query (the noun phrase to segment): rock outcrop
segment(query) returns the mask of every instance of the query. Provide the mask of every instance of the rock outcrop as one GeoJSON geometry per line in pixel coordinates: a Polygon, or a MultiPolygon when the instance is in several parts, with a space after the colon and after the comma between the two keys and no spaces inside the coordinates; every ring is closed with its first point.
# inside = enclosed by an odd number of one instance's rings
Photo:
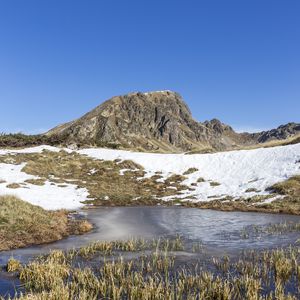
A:
{"type": "Polygon", "coordinates": [[[286,129],[282,128],[277,134],[277,130],[258,134],[238,134],[229,126],[215,119],[201,123],[194,120],[188,107],[179,94],[171,91],[157,91],[159,92],[140,93],[140,92],[114,97],[98,106],[93,110],[77,120],[61,125],[49,131],[46,135],[51,138],[63,141],[63,143],[81,146],[105,146],[115,148],[117,147],[145,151],[176,152],[189,151],[205,152],[209,151],[233,149],[242,145],[251,145],[262,141],[264,142],[276,138],[283,138],[293,132],[300,132],[299,125],[290,126],[286,129]]]}
{"type": "Polygon", "coordinates": [[[279,126],[278,128],[267,131],[265,131],[258,133],[253,134],[253,137],[260,143],[264,143],[273,140],[280,140],[287,139],[296,135],[300,133],[300,124],[294,123],[287,123],[289,124],[279,126]]]}

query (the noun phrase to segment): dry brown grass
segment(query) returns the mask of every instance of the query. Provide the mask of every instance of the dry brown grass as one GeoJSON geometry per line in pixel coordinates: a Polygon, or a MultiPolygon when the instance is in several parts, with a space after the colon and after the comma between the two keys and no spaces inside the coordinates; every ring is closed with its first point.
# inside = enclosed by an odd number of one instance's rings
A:
{"type": "Polygon", "coordinates": [[[42,186],[44,185],[46,180],[41,178],[37,179],[29,179],[25,180],[25,183],[29,183],[29,184],[42,186]]]}
{"type": "Polygon", "coordinates": [[[18,183],[13,183],[9,184],[5,187],[12,189],[17,189],[21,187],[22,186],[18,183]]]}
{"type": "Polygon", "coordinates": [[[62,239],[62,238],[74,233],[82,233],[89,229],[85,223],[81,224],[81,221],[73,221],[69,220],[68,215],[66,211],[46,211],[40,207],[32,205],[13,196],[0,196],[0,251],[23,247],[35,244],[47,243],[62,239]]]}
{"type": "Polygon", "coordinates": [[[192,207],[196,207],[206,209],[213,209],[225,211],[243,211],[271,213],[283,213],[300,215],[300,176],[293,176],[287,180],[276,184],[269,188],[271,194],[267,195],[259,195],[252,197],[246,198],[242,198],[234,200],[234,202],[232,198],[228,197],[221,199],[214,200],[206,202],[201,202],[195,203],[183,202],[182,205],[192,207]],[[280,195],[283,197],[276,199],[269,203],[262,203],[263,201],[274,197],[280,195]]]}
{"type": "MultiPolygon", "coordinates": [[[[300,260],[299,249],[295,247],[260,252],[256,251],[248,251],[242,254],[236,259],[231,259],[227,256],[219,258],[213,258],[204,264],[198,260],[191,263],[178,259],[168,251],[172,249],[170,240],[162,246],[160,242],[152,244],[154,248],[149,254],[126,260],[121,257],[110,260],[112,249],[123,252],[130,251],[140,251],[147,248],[145,241],[140,240],[136,241],[114,242],[100,242],[86,247],[80,251],[73,250],[66,254],[61,251],[53,251],[48,256],[37,259],[19,269],[19,276],[24,285],[25,293],[20,299],[25,300],[68,300],[75,299],[86,300],[107,299],[154,300],[171,299],[232,300],[297,300],[300,287],[299,280],[300,260]],[[103,262],[99,261],[98,257],[104,257],[103,262]],[[81,262],[79,267],[77,262],[79,257],[81,262]]],[[[180,241],[178,252],[183,249],[180,241]]]]}
{"type": "Polygon", "coordinates": [[[184,172],[183,175],[188,175],[198,171],[200,170],[197,168],[190,168],[184,172]]]}
{"type": "Polygon", "coordinates": [[[7,264],[6,268],[7,272],[16,272],[21,271],[22,267],[21,262],[17,260],[12,257],[13,258],[10,258],[7,264]]]}
{"type": "Polygon", "coordinates": [[[284,146],[291,145],[295,144],[300,143],[300,135],[298,135],[282,140],[275,140],[263,143],[255,144],[257,145],[245,146],[237,147],[236,150],[248,150],[260,148],[268,148],[280,146],[284,146]]]}
{"type": "MultiPolygon", "coordinates": [[[[300,214],[299,185],[299,176],[296,176],[283,183],[278,183],[271,188],[272,194],[264,196],[257,196],[240,199],[233,201],[229,196],[225,199],[219,199],[208,202],[191,203],[187,200],[196,199],[192,196],[185,199],[180,200],[178,196],[185,190],[192,190],[193,187],[183,186],[183,181],[188,177],[174,174],[162,182],[159,180],[163,177],[158,173],[149,178],[144,178],[145,172],[143,167],[129,160],[123,161],[118,160],[110,161],[96,160],[86,156],[74,152],[70,153],[64,151],[56,152],[44,151],[41,153],[21,154],[0,156],[0,162],[18,164],[26,162],[23,172],[40,177],[37,179],[29,180],[22,184],[42,184],[47,180],[62,187],[69,183],[85,188],[89,191],[89,199],[85,204],[92,204],[102,206],[122,206],[155,205],[159,204],[168,205],[179,204],[185,206],[216,209],[230,211],[230,210],[251,211],[300,214]],[[276,196],[278,194],[284,195],[284,199],[278,199],[268,204],[261,203],[268,198],[276,196]],[[171,196],[173,200],[168,203],[162,200],[165,196],[171,196]],[[121,176],[120,171],[125,169],[127,170],[121,176]],[[231,200],[226,202],[223,200],[231,200]]],[[[200,177],[193,185],[199,184],[206,180],[200,177]]],[[[217,187],[220,183],[209,181],[210,185],[217,187]]],[[[191,169],[188,173],[196,171],[196,169],[191,169]]],[[[258,191],[250,189],[246,192],[258,191]]]]}
{"type": "Polygon", "coordinates": [[[255,192],[260,192],[255,188],[249,188],[245,190],[246,193],[255,192]]]}
{"type": "Polygon", "coordinates": [[[25,167],[21,170],[29,174],[40,177],[38,179],[28,180],[25,183],[42,185],[47,180],[62,187],[67,183],[71,183],[88,190],[90,199],[86,203],[93,203],[99,205],[125,205],[154,204],[158,203],[162,197],[175,195],[181,191],[187,189],[187,186],[182,185],[182,181],[187,178],[181,175],[173,175],[163,182],[156,181],[162,177],[158,173],[150,178],[143,178],[145,174],[143,167],[129,160],[121,161],[110,161],[96,160],[89,157],[74,152],[70,153],[64,151],[56,152],[44,151],[41,153],[21,154],[0,156],[0,162],[18,164],[26,162],[25,167]],[[121,176],[120,171],[125,169],[127,170],[121,176]]]}
{"type": "Polygon", "coordinates": [[[300,175],[296,176],[294,176],[283,182],[278,183],[272,186],[271,189],[276,192],[282,195],[287,195],[291,196],[300,197],[300,175]]]}
{"type": "Polygon", "coordinates": [[[280,146],[285,146],[300,143],[300,135],[298,135],[282,140],[275,140],[263,143],[258,143],[253,145],[245,146],[236,146],[229,150],[216,151],[218,150],[212,148],[196,149],[185,153],[186,155],[197,154],[215,153],[220,152],[225,152],[235,150],[249,150],[261,148],[268,148],[280,146]]]}

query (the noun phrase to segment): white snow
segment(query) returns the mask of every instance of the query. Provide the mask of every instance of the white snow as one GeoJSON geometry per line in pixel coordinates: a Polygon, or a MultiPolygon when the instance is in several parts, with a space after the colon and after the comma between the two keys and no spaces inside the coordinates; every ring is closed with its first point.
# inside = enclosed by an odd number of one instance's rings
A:
{"type": "Polygon", "coordinates": [[[183,198],[187,196],[195,196],[198,201],[206,201],[226,196],[239,197],[248,197],[259,194],[262,195],[269,193],[264,190],[277,182],[283,181],[293,175],[300,174],[300,164],[296,162],[300,160],[300,144],[268,148],[262,148],[251,150],[245,150],[222,152],[211,154],[196,154],[192,155],[178,154],[159,154],[132,152],[120,150],[102,149],[87,149],[79,150],[78,152],[97,159],[110,160],[120,159],[123,160],[131,160],[143,166],[147,173],[145,177],[149,177],[155,174],[155,172],[162,172],[162,176],[166,178],[172,174],[181,174],[188,169],[194,167],[200,170],[187,176],[188,178],[183,183],[189,185],[194,182],[196,182],[199,177],[203,177],[206,181],[195,186],[195,191],[188,191],[180,196],[183,198]],[[211,186],[208,180],[219,182],[220,186],[211,186]],[[245,191],[250,188],[254,188],[261,192],[256,192],[246,193],[245,191]]]}
{"type": "Polygon", "coordinates": [[[25,153],[40,153],[44,150],[52,151],[54,152],[58,152],[62,150],[64,150],[68,152],[72,152],[72,150],[68,149],[64,149],[46,145],[40,145],[42,146],[30,147],[32,148],[14,149],[0,149],[0,155],[10,154],[25,153]]]}
{"type": "MultiPolygon", "coordinates": [[[[258,194],[262,195],[269,194],[264,190],[275,183],[284,180],[294,175],[300,174],[300,144],[286,146],[224,152],[212,154],[196,154],[192,155],[178,154],[159,154],[135,152],[97,148],[79,150],[78,153],[87,155],[92,158],[106,160],[131,160],[145,167],[146,177],[154,176],[156,172],[161,172],[163,177],[159,182],[174,174],[182,174],[188,169],[193,167],[198,169],[197,172],[187,175],[187,179],[183,183],[189,185],[197,182],[198,177],[202,177],[206,180],[192,187],[195,191],[186,191],[178,196],[182,198],[189,197],[195,197],[197,201],[209,201],[220,197],[231,196],[235,198],[242,197],[250,197],[258,194]],[[254,188],[260,192],[245,193],[248,188],[254,188]],[[211,181],[219,182],[220,186],[210,186],[211,181]]],[[[0,194],[14,194],[31,203],[39,205],[47,209],[73,209],[83,206],[81,202],[87,199],[88,193],[86,189],[78,189],[76,185],[68,184],[64,187],[48,182],[43,186],[32,185],[27,183],[18,189],[10,189],[5,186],[10,183],[22,183],[26,180],[36,178],[21,171],[24,165],[0,164],[0,194]]],[[[19,150],[0,150],[0,155],[10,153],[39,153],[46,149],[50,151],[58,151],[63,149],[48,146],[41,146],[19,150]]],[[[120,175],[124,174],[125,170],[121,170],[120,175]]],[[[71,152],[68,148],[63,150],[71,152]]],[[[165,200],[170,200],[166,196],[165,200]]]]}
{"type": "Polygon", "coordinates": [[[125,172],[130,171],[132,170],[130,169],[121,169],[119,172],[119,173],[122,177],[125,173],[125,172]]]}
{"type": "Polygon", "coordinates": [[[33,179],[37,177],[33,176],[21,171],[26,164],[27,163],[23,163],[19,165],[9,164],[0,163],[0,182],[5,180],[5,185],[13,183],[22,183],[26,180],[31,179],[33,179]]]}
{"type": "Polygon", "coordinates": [[[98,171],[94,168],[90,170],[88,174],[88,175],[92,175],[96,173],[98,171]]]}
{"type": "MultiPolygon", "coordinates": [[[[55,210],[64,208],[69,210],[76,209],[84,205],[81,202],[87,199],[88,191],[83,188],[78,189],[76,185],[67,184],[63,187],[60,187],[56,184],[46,181],[44,186],[42,186],[26,183],[25,180],[32,179],[37,179],[38,177],[33,176],[21,171],[25,164],[16,165],[0,163],[0,195],[4,195],[8,194],[17,196],[23,200],[35,205],[39,205],[45,209],[51,210],[55,210]],[[7,185],[13,183],[21,184],[21,188],[14,189],[8,188],[7,185]]],[[[27,149],[30,151],[35,151],[32,149],[27,149]]]]}

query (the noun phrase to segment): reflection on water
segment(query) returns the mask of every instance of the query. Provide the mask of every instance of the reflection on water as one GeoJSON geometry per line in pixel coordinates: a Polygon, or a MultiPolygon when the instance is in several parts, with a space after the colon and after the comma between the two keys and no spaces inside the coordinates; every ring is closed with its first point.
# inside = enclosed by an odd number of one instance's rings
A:
{"type": "Polygon", "coordinates": [[[297,233],[264,236],[263,238],[254,237],[247,239],[242,238],[240,233],[243,228],[252,224],[259,225],[263,225],[286,222],[300,222],[300,216],[255,213],[233,212],[223,212],[211,210],[204,210],[192,208],[170,207],[117,207],[113,208],[100,208],[87,211],[88,219],[95,224],[95,230],[88,234],[80,236],[73,236],[61,241],[55,243],[10,251],[0,253],[0,265],[3,265],[12,254],[16,258],[25,261],[30,257],[44,253],[54,249],[69,249],[82,246],[97,240],[112,240],[121,239],[125,240],[134,237],[153,238],[162,236],[173,237],[179,234],[186,240],[195,242],[201,241],[205,247],[211,248],[220,253],[224,252],[229,253],[251,248],[254,249],[260,249],[286,245],[295,242],[298,236],[297,233]]]}
{"type": "Polygon", "coordinates": [[[18,292],[22,292],[22,288],[20,288],[20,283],[18,279],[11,275],[5,272],[2,272],[0,269],[0,298],[1,296],[5,298],[13,297],[17,294],[16,290],[18,290],[18,292]]]}
{"type": "MultiPolygon", "coordinates": [[[[50,244],[3,252],[0,253],[0,266],[5,265],[7,261],[11,256],[25,263],[32,258],[41,254],[46,253],[54,249],[61,249],[66,250],[79,247],[98,240],[112,240],[121,239],[126,240],[133,237],[153,238],[162,237],[167,237],[171,238],[180,235],[184,239],[186,244],[197,242],[201,242],[206,251],[209,255],[220,256],[225,254],[230,255],[234,255],[245,249],[262,249],[279,247],[288,245],[295,242],[299,237],[298,232],[287,233],[279,235],[265,235],[262,237],[253,236],[246,239],[241,236],[241,231],[246,227],[254,224],[260,226],[285,222],[300,222],[300,217],[288,215],[265,214],[259,213],[225,212],[210,210],[203,210],[191,208],[171,207],[117,207],[113,208],[99,208],[83,212],[95,226],[93,232],[80,236],[72,236],[64,240],[50,244]]],[[[0,295],[4,295],[8,291],[13,292],[16,281],[11,280],[5,276],[0,271],[0,295]]]]}

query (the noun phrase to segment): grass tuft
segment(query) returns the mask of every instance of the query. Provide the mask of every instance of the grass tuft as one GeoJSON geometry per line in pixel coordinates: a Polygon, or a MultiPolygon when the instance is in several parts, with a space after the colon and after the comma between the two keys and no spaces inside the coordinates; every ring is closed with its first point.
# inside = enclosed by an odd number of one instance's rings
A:
{"type": "Polygon", "coordinates": [[[35,244],[47,243],[59,240],[73,233],[82,233],[89,229],[85,221],[72,221],[68,217],[68,213],[65,211],[47,211],[38,206],[32,205],[13,196],[0,196],[0,251],[23,247],[35,244]]]}
{"type": "Polygon", "coordinates": [[[184,172],[183,175],[188,175],[196,172],[200,170],[197,168],[190,168],[184,172]]]}

